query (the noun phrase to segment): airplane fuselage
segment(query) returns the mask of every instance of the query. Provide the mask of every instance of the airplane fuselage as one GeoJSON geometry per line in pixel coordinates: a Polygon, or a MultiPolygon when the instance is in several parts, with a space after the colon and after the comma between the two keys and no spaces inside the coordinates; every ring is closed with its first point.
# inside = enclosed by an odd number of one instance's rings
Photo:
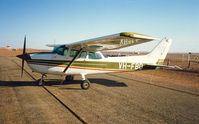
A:
{"type": "Polygon", "coordinates": [[[64,46],[60,46],[62,47],[56,48],[51,52],[44,52],[28,53],[29,57],[28,58],[30,59],[26,59],[28,65],[33,71],[44,74],[49,74],[47,73],[54,74],[72,75],[83,74],[88,74],[103,73],[121,71],[126,71],[139,70],[143,69],[146,65],[151,64],[149,65],[154,64],[158,61],[165,61],[163,60],[151,59],[146,55],[133,56],[113,57],[106,57],[100,52],[89,52],[83,51],[70,67],[64,74],[63,70],[66,68],[76,52],[76,50],[71,49],[64,46]]]}
{"type": "Polygon", "coordinates": [[[55,74],[72,75],[83,74],[81,73],[88,74],[103,73],[120,71],[124,71],[141,70],[145,65],[154,63],[152,61],[150,62],[148,61],[147,56],[143,55],[144,56],[131,56],[115,57],[111,57],[105,58],[103,54],[100,52],[86,52],[86,54],[84,58],[80,55],[65,73],[63,71],[68,65],[69,63],[72,59],[73,58],[67,55],[60,55],[56,53],[49,52],[49,53],[43,52],[45,53],[40,52],[42,53],[29,53],[30,59],[26,60],[28,64],[29,67],[34,71],[40,73],[44,73],[46,74],[48,73],[55,74]],[[93,58],[92,59],[91,54],[97,54],[97,57],[93,58]]]}

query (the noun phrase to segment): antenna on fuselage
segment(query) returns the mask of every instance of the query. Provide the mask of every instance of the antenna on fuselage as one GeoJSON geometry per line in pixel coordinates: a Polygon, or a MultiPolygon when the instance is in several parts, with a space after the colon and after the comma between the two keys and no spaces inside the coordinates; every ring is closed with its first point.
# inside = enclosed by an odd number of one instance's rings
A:
{"type": "Polygon", "coordinates": [[[55,48],[56,39],[54,39],[54,47],[52,48],[55,48]]]}

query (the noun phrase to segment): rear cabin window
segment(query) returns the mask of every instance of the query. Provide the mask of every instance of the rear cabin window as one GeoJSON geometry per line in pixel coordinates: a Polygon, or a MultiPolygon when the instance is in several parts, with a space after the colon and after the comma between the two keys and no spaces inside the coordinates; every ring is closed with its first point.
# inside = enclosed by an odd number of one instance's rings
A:
{"type": "Polygon", "coordinates": [[[89,59],[101,59],[102,58],[100,54],[99,53],[89,52],[89,59]]]}
{"type": "Polygon", "coordinates": [[[61,46],[57,47],[51,52],[56,53],[60,55],[66,56],[68,51],[68,48],[64,46],[61,46]]]}

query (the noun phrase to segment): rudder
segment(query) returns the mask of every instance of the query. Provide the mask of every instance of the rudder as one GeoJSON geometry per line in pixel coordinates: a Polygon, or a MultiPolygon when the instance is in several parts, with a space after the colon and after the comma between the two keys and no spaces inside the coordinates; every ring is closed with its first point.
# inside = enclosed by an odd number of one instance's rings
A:
{"type": "Polygon", "coordinates": [[[165,38],[163,39],[159,42],[159,43],[147,56],[151,59],[154,64],[162,65],[164,61],[164,59],[165,59],[168,52],[171,44],[172,42],[172,40],[170,39],[165,38]]]}

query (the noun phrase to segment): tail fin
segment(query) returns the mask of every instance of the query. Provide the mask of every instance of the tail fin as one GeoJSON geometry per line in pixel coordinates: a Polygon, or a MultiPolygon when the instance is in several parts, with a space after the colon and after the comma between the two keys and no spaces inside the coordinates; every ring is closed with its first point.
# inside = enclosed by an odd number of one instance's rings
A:
{"type": "Polygon", "coordinates": [[[170,39],[165,38],[161,41],[160,41],[158,45],[147,55],[149,59],[150,58],[152,61],[152,63],[160,65],[162,65],[167,54],[169,49],[172,42],[172,40],[170,39]]]}

